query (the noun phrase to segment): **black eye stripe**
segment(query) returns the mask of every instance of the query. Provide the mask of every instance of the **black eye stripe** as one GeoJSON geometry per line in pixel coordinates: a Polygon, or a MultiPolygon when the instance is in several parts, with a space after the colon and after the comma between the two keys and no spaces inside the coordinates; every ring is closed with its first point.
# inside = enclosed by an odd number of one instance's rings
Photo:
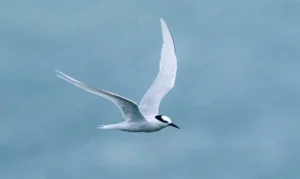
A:
{"type": "Polygon", "coordinates": [[[155,116],[156,119],[164,123],[168,123],[168,122],[162,119],[162,115],[159,115],[155,116]]]}
{"type": "Polygon", "coordinates": [[[169,123],[167,121],[163,120],[161,120],[161,122],[165,123],[169,123]]]}

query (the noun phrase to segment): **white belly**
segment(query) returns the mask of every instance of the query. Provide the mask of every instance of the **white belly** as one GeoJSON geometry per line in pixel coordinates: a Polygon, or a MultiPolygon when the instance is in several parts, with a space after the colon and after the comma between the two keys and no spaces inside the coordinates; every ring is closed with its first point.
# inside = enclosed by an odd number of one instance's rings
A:
{"type": "Polygon", "coordinates": [[[123,127],[123,128],[119,130],[130,132],[144,132],[148,133],[152,132],[156,132],[164,128],[164,127],[149,123],[150,122],[144,122],[140,123],[126,123],[123,127]]]}

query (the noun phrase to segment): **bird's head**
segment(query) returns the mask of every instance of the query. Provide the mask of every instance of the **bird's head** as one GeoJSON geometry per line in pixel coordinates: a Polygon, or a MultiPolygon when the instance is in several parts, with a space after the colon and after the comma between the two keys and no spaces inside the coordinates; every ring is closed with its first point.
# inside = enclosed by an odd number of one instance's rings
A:
{"type": "Polygon", "coordinates": [[[161,122],[159,123],[163,125],[166,127],[170,126],[174,127],[178,129],[180,129],[178,126],[173,123],[172,122],[170,118],[166,116],[162,115],[156,115],[155,118],[156,119],[161,122]]]}

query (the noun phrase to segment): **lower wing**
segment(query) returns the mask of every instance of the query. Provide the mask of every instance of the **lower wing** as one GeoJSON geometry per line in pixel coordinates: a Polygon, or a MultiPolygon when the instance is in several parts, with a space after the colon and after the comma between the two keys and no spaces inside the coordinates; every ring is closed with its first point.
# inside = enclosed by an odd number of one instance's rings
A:
{"type": "Polygon", "coordinates": [[[139,120],[144,119],[143,115],[140,112],[136,103],[130,100],[116,94],[111,93],[88,85],[81,82],[57,70],[54,70],[58,73],[57,76],[58,77],[80,88],[89,92],[105,98],[113,102],[120,109],[123,114],[123,117],[128,120],[139,120]]]}

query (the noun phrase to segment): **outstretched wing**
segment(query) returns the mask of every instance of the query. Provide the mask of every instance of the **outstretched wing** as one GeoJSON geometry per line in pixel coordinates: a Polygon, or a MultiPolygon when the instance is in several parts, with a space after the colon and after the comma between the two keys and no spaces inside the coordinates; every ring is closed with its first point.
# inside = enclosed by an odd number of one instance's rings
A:
{"type": "Polygon", "coordinates": [[[143,97],[139,105],[139,109],[144,116],[153,116],[158,114],[159,105],[162,99],[169,91],[169,90],[173,88],[175,82],[177,67],[177,60],[175,52],[175,48],[172,36],[164,20],[161,18],[162,33],[163,39],[163,44],[161,54],[160,65],[159,72],[155,80],[151,86],[143,97]]]}
{"type": "Polygon", "coordinates": [[[96,88],[88,85],[76,80],[57,70],[54,70],[58,73],[57,76],[62,79],[78,87],[87,91],[105,98],[111,101],[115,104],[116,104],[123,114],[123,117],[128,120],[140,120],[144,119],[143,115],[140,113],[138,107],[136,103],[130,100],[118,95],[102,90],[96,88]]]}

